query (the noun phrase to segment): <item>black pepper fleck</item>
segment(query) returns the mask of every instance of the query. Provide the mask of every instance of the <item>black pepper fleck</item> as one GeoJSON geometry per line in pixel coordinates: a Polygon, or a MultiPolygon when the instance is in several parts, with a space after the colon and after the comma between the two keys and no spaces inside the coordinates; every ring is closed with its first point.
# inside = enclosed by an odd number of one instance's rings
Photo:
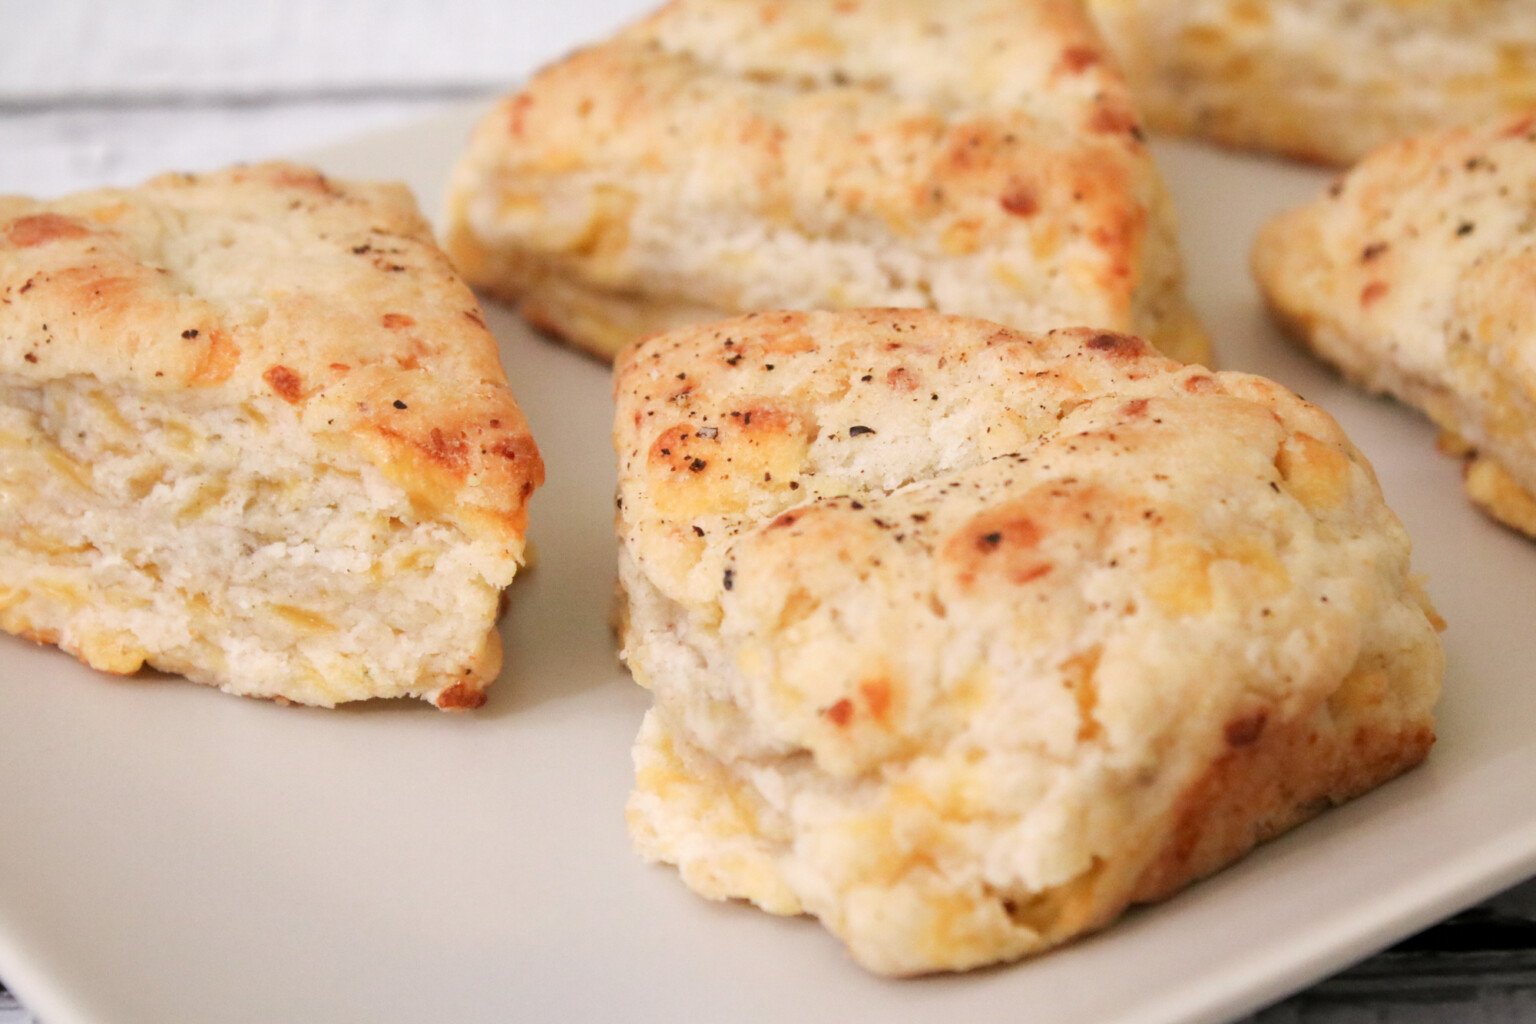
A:
{"type": "Polygon", "coordinates": [[[854,425],[850,427],[848,432],[850,437],[856,437],[876,433],[873,429],[867,426],[861,425],[854,425]]]}
{"type": "Polygon", "coordinates": [[[404,410],[408,408],[407,404],[401,400],[397,399],[392,402],[394,408],[400,410],[404,410]]]}

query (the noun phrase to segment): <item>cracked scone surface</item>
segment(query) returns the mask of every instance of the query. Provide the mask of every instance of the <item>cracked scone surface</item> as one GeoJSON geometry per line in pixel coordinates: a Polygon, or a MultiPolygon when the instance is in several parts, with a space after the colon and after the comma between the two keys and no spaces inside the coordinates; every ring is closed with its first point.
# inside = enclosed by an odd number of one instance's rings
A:
{"type": "Polygon", "coordinates": [[[1536,112],[1395,143],[1370,156],[1313,203],[1282,215],[1266,226],[1254,243],[1254,271],[1268,302],[1292,335],[1364,388],[1392,395],[1422,410],[1446,435],[1445,448],[1466,458],[1466,487],[1474,500],[1497,519],[1536,537],[1536,219],[1536,112]]]}
{"type": "Polygon", "coordinates": [[[327,706],[370,697],[415,696],[445,707],[475,706],[500,667],[497,605],[522,556],[528,496],[542,480],[543,467],[472,294],[452,270],[403,186],[339,183],[300,165],[268,164],[203,175],[166,175],[135,189],[81,193],[51,202],[0,196],[0,629],[66,649],[95,668],[126,674],[148,665],[242,694],[327,706]]]}
{"type": "Polygon", "coordinates": [[[679,0],[609,39],[547,68],[483,119],[455,173],[448,201],[447,250],[471,283],[519,306],[529,320],[607,358],[643,334],[756,309],[906,306],[981,316],[1026,328],[1089,325],[1139,332],[1179,359],[1206,361],[1208,345],[1185,298],[1172,214],[1125,88],[1077,0],[861,0],[830,4],[775,0],[679,0]]]}
{"type": "Polygon", "coordinates": [[[1274,151],[1310,161],[1345,165],[1398,138],[1536,106],[1536,16],[1527,0],[1433,0],[1089,0],[1089,6],[1134,88],[1137,102],[1153,128],[1202,136],[1230,146],[1274,151]]]}
{"type": "Polygon", "coordinates": [[[1367,464],[1328,415],[1265,379],[1177,365],[1130,336],[1081,330],[1025,335],[989,323],[914,311],[761,314],[647,340],[626,352],[616,370],[623,658],[655,698],[637,740],[629,828],[642,856],[678,865],[685,883],[708,898],[745,898],[776,914],[813,913],[871,970],[898,975],[972,967],[1031,954],[1108,923],[1130,903],[1163,897],[1321,809],[1360,793],[1418,762],[1428,750],[1443,661],[1433,613],[1409,570],[1409,543],[1367,464]]]}

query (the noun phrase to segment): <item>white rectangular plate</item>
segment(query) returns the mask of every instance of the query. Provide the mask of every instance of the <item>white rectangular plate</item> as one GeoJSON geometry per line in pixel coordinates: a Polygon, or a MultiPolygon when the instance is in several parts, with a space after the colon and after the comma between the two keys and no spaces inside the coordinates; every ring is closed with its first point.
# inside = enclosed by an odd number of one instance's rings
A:
{"type": "MultiPolygon", "coordinates": [[[[405,703],[325,711],[245,701],[170,678],[119,680],[92,673],[55,651],[0,637],[0,974],[49,1024],[211,1022],[797,1021],[1035,1020],[1063,1024],[1216,1022],[1270,1001],[1521,878],[1536,867],[1536,627],[1536,546],[1483,520],[1464,500],[1455,463],[1434,453],[1432,430],[1408,410],[1356,394],[1282,340],[1265,318],[1246,270],[1250,238],[1267,214],[1313,196],[1327,178],[1322,173],[1170,142],[1156,147],[1180,207],[1195,299],[1216,339],[1221,365],[1276,377],[1332,411],[1375,463],[1388,496],[1417,541],[1416,561],[1451,628],[1439,744],[1424,768],[1291,834],[1166,904],[1134,912],[1108,932],[1030,963],[955,977],[883,982],[858,970],[815,923],[697,899],[666,869],[644,866],[630,853],[621,812],[630,781],[629,746],[647,699],[617,665],[608,624],[614,566],[608,372],[600,365],[540,339],[503,308],[488,311],[512,380],[548,462],[549,483],[532,508],[539,563],[514,585],[504,630],[508,665],[483,711],[456,716],[405,703]]],[[[470,121],[467,113],[333,149],[315,157],[337,175],[407,179],[431,208],[470,121]]]]}

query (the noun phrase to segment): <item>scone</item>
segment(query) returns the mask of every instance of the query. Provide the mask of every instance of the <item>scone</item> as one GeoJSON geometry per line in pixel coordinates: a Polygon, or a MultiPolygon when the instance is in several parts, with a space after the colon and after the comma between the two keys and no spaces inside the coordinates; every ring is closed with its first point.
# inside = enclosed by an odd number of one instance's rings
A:
{"type": "Polygon", "coordinates": [[[1421,409],[1445,432],[1447,448],[1468,458],[1466,484],[1473,498],[1496,518],[1536,537],[1536,218],[1536,116],[1536,112],[1397,143],[1371,156],[1311,204],[1281,216],[1263,229],[1252,253],[1255,272],[1269,303],[1294,336],[1368,390],[1387,393],[1421,409]]]}
{"type": "Polygon", "coordinates": [[[1205,137],[1233,147],[1267,150],[1322,163],[1347,164],[1391,140],[1536,105],[1536,8],[1525,0],[1087,0],[1111,48],[1121,62],[1143,113],[1153,128],[1205,137]]]}
{"type": "Polygon", "coordinates": [[[1317,812],[1375,786],[1419,761],[1430,747],[1443,660],[1433,612],[1409,569],[1409,543],[1367,464],[1328,415],[1265,379],[1177,365],[1134,337],[1082,329],[1035,334],[919,311],[763,314],[657,337],[628,350],[616,370],[624,659],[655,698],[638,738],[629,827],[644,858],[677,864],[686,883],[706,897],[747,899],[776,914],[814,913],[869,970],[896,975],[963,969],[1031,954],[1108,923],[1130,903],[1161,898],[1317,812]]]}
{"type": "Polygon", "coordinates": [[[475,707],[499,669],[498,604],[522,557],[527,503],[544,470],[472,293],[455,275],[403,186],[340,183],[299,165],[267,164],[202,175],[167,175],[134,189],[87,192],[47,203],[0,196],[0,629],[62,648],[97,669],[126,674],[148,665],[242,694],[327,706],[370,697],[415,696],[445,708],[475,707]]]}
{"type": "Polygon", "coordinates": [[[1023,328],[1087,325],[1138,331],[1178,359],[1204,361],[1208,345],[1185,298],[1172,214],[1122,79],[1110,64],[1078,0],[862,0],[833,3],[774,0],[675,0],[647,19],[543,71],[483,119],[453,177],[448,203],[447,251],[472,284],[516,305],[531,322],[605,358],[647,333],[757,309],[906,306],[983,316],[1023,328]]]}

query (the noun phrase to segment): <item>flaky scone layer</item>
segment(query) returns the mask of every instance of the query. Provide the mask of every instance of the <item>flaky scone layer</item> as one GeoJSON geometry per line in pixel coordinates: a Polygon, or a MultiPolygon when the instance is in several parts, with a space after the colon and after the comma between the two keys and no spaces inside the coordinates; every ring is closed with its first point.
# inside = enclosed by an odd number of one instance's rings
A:
{"type": "Polygon", "coordinates": [[[455,173],[448,201],[447,249],[470,282],[518,305],[529,319],[606,358],[646,333],[760,308],[843,308],[865,305],[907,306],[984,316],[1026,328],[1087,324],[1141,332],[1179,359],[1208,360],[1208,345],[1185,298],[1171,211],[1125,87],[1077,0],[859,0],[843,3],[794,3],[777,0],[675,0],[647,19],[546,69],[484,119],[455,173]]]}
{"type": "Polygon", "coordinates": [[[1277,217],[1261,233],[1252,252],[1255,274],[1269,304],[1294,336],[1365,388],[1392,395],[1424,411],[1448,436],[1449,447],[1468,459],[1467,484],[1470,495],[1493,516],[1529,534],[1536,535],[1536,262],[1536,118],[1535,112],[1399,142],[1372,155],[1311,204],[1277,217]]]}
{"type": "Polygon", "coordinates": [[[271,164],[202,175],[166,175],[136,189],[106,189],[47,202],[0,196],[0,628],[61,646],[98,668],[127,673],[146,663],[245,694],[327,705],[374,696],[421,696],[445,707],[474,706],[501,663],[494,627],[499,596],[522,558],[527,500],[543,468],[471,292],[452,272],[403,187],[341,183],[296,165],[271,164]]]}
{"type": "Polygon", "coordinates": [[[1536,106],[1536,18],[1527,0],[1182,0],[1089,0],[1089,6],[1133,87],[1137,101],[1153,128],[1206,137],[1234,147],[1268,150],[1307,160],[1346,165],[1394,139],[1536,106]]]}
{"type": "Polygon", "coordinates": [[[870,969],[891,975],[966,968],[1034,953],[1109,922],[1130,902],[1161,897],[1237,857],[1258,842],[1417,763],[1428,749],[1443,660],[1431,609],[1409,570],[1409,543],[1364,460],[1326,414],[1264,379],[1179,366],[1132,337],[1080,329],[1028,336],[986,322],[874,309],[840,314],[764,314],[654,338],[629,350],[616,368],[624,659],[656,699],[639,738],[629,827],[644,857],[678,864],[686,882],[705,896],[746,898],[775,913],[814,913],[870,969]]]}

